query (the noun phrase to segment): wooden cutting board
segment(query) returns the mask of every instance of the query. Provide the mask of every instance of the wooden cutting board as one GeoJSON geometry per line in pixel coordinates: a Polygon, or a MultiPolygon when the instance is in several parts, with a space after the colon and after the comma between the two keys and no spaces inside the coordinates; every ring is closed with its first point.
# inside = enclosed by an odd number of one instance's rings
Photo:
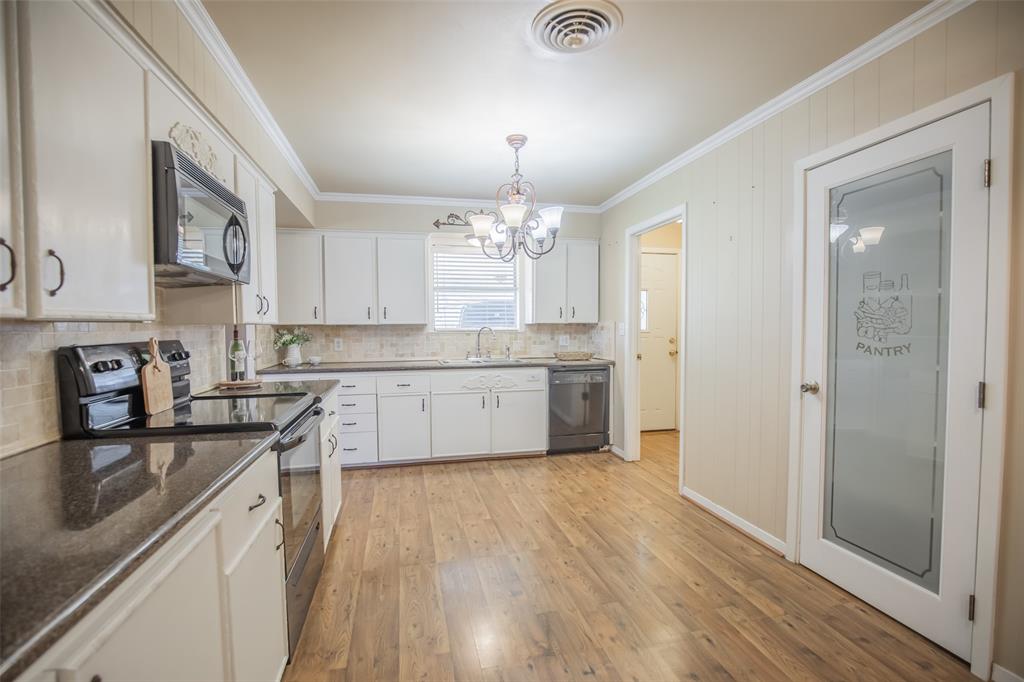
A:
{"type": "Polygon", "coordinates": [[[151,415],[173,408],[173,395],[170,369],[168,364],[161,358],[157,339],[154,337],[149,340],[149,351],[152,359],[141,369],[141,380],[145,409],[147,414],[151,415]]]}

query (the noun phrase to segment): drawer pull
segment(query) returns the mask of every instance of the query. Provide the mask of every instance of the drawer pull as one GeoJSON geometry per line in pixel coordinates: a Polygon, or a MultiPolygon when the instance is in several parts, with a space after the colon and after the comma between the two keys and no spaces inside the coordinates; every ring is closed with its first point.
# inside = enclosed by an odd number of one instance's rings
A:
{"type": "Polygon", "coordinates": [[[396,384],[396,387],[411,387],[411,384],[407,383],[400,383],[396,384]]]}
{"type": "Polygon", "coordinates": [[[343,448],[341,449],[345,452],[353,452],[358,451],[358,448],[343,448]]]}
{"type": "Polygon", "coordinates": [[[343,421],[342,426],[354,426],[358,424],[357,422],[344,422],[343,421]]]}
{"type": "Polygon", "coordinates": [[[356,385],[348,385],[342,384],[341,387],[344,388],[356,388],[356,385]]]}
{"type": "Polygon", "coordinates": [[[356,405],[356,403],[341,403],[340,405],[343,407],[355,407],[356,405]]]}
{"type": "Polygon", "coordinates": [[[276,545],[275,549],[280,550],[283,546],[285,542],[284,538],[285,536],[285,528],[282,522],[277,518],[275,518],[275,523],[281,528],[282,538],[280,543],[276,545]]]}
{"type": "Polygon", "coordinates": [[[267,498],[262,494],[259,494],[257,500],[258,500],[255,504],[248,506],[248,511],[251,512],[257,508],[261,507],[267,502],[267,498]]]}
{"type": "Polygon", "coordinates": [[[333,410],[330,410],[329,413],[330,416],[336,416],[337,413],[333,410]]]}

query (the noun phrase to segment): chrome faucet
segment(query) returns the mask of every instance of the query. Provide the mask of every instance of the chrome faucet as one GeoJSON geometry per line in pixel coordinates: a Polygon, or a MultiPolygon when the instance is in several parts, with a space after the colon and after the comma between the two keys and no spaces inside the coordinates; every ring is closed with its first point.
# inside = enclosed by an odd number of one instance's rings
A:
{"type": "Polygon", "coordinates": [[[493,341],[496,337],[495,332],[488,326],[484,326],[479,329],[477,334],[476,351],[476,357],[481,359],[481,336],[485,329],[490,332],[493,341]]]}

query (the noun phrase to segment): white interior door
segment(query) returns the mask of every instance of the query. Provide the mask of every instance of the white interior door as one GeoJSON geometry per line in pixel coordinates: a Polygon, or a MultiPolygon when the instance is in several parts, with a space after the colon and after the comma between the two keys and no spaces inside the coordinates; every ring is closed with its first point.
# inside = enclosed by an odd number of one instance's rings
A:
{"type": "Polygon", "coordinates": [[[986,103],[820,166],[806,173],[806,271],[801,453],[800,562],[965,659],[971,658],[970,598],[974,590],[982,420],[978,397],[979,381],[984,377],[989,194],[983,183],[984,160],[988,157],[990,105],[986,103]]]}
{"type": "Polygon", "coordinates": [[[640,413],[641,431],[677,429],[678,338],[679,280],[678,266],[679,255],[675,253],[660,253],[644,252],[641,256],[640,325],[640,413]]]}

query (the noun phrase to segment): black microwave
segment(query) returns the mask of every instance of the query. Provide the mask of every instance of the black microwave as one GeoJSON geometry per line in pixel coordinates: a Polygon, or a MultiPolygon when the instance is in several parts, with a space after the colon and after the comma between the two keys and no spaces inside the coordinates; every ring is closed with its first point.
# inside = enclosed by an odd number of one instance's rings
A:
{"type": "Polygon", "coordinates": [[[249,283],[252,251],[245,204],[241,199],[179,149],[165,141],[152,141],[154,204],[155,283],[163,287],[180,287],[219,284],[249,283]]]}

